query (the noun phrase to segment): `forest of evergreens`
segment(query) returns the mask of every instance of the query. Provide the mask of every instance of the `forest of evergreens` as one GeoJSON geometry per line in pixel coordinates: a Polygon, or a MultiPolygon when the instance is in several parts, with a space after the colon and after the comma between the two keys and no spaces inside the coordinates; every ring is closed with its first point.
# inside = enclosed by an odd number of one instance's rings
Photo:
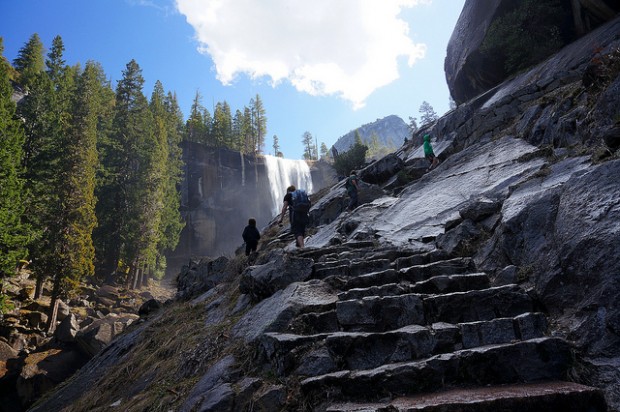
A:
{"type": "Polygon", "coordinates": [[[0,311],[10,304],[2,292],[2,281],[15,274],[18,266],[26,265],[37,280],[36,297],[41,297],[44,282],[52,281],[52,308],[56,299],[69,296],[84,279],[95,284],[111,282],[136,288],[151,278],[161,278],[166,267],[165,254],[176,246],[184,224],[179,213],[180,199],[179,186],[182,176],[181,141],[188,140],[250,153],[260,153],[264,144],[267,118],[259,95],[250,100],[250,105],[232,114],[227,102],[217,103],[212,114],[202,106],[197,92],[187,120],[183,117],[174,92],[166,92],[158,80],[148,99],[143,90],[144,81],[140,66],[133,60],[128,63],[114,90],[99,62],[89,61],[83,66],[67,64],[63,58],[64,46],[60,36],[55,37],[47,54],[38,35],[34,33],[21,49],[12,63],[5,59],[3,41],[0,37],[0,196],[0,311]]]}

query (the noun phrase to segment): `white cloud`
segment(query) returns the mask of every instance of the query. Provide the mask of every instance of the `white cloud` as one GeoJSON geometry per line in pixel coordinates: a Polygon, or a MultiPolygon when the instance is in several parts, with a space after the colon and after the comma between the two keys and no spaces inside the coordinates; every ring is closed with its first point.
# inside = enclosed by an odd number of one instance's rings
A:
{"type": "Polygon", "coordinates": [[[233,82],[236,76],[243,73],[253,78],[267,77],[274,85],[287,80],[300,91],[315,95],[337,95],[351,102],[358,109],[373,91],[398,79],[398,59],[406,58],[409,67],[425,55],[425,44],[415,44],[408,35],[409,27],[399,16],[401,9],[431,1],[429,0],[176,0],[177,8],[195,30],[201,52],[209,54],[214,62],[218,80],[225,84],[233,82]]]}

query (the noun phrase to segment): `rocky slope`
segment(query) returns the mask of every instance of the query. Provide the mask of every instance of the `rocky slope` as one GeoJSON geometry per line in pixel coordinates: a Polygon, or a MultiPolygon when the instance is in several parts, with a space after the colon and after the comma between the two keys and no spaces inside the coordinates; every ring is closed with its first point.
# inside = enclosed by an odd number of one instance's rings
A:
{"type": "Polygon", "coordinates": [[[362,205],[351,214],[343,213],[346,196],[340,183],[315,200],[306,250],[296,251],[284,228],[270,227],[256,259],[247,263],[243,257],[192,262],[181,270],[179,300],[113,342],[62,387],[33,407],[31,411],[141,410],[218,411],[264,410],[367,411],[488,411],[505,410],[620,411],[620,298],[617,293],[620,268],[620,191],[617,181],[620,165],[620,19],[615,19],[569,46],[545,62],[458,107],[418,134],[407,146],[363,170],[362,205]],[[420,144],[423,133],[430,133],[442,163],[428,175],[420,144]]]}

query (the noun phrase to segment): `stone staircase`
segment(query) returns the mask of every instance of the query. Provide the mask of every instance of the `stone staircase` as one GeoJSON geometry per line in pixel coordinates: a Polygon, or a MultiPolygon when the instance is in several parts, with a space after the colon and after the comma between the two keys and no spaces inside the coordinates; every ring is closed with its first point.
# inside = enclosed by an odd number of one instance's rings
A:
{"type": "Polygon", "coordinates": [[[297,382],[304,409],[316,411],[577,411],[607,411],[603,395],[599,390],[566,381],[574,358],[569,342],[549,335],[546,316],[538,311],[534,300],[517,285],[492,286],[488,275],[476,271],[471,258],[453,258],[440,251],[412,254],[394,249],[378,250],[370,241],[326,249],[301,251],[298,255],[315,259],[313,277],[323,280],[339,291],[336,304],[319,312],[304,313],[291,321],[286,332],[263,334],[259,344],[259,353],[280,379],[297,382]]]}

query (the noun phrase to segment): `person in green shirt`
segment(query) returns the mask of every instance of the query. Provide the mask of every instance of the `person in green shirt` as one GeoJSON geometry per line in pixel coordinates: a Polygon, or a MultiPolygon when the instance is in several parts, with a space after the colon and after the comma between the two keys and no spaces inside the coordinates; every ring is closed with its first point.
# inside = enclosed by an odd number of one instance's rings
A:
{"type": "Polygon", "coordinates": [[[359,179],[356,174],[356,170],[353,170],[347,180],[345,184],[346,189],[347,193],[350,198],[349,204],[347,208],[349,212],[353,211],[358,205],[359,201],[358,199],[359,183],[359,179]]]}
{"type": "Polygon", "coordinates": [[[437,167],[437,166],[440,162],[438,158],[435,155],[432,148],[430,141],[430,135],[425,133],[424,138],[424,147],[423,145],[425,158],[430,162],[431,162],[430,166],[426,169],[426,173],[432,170],[437,167]]]}

